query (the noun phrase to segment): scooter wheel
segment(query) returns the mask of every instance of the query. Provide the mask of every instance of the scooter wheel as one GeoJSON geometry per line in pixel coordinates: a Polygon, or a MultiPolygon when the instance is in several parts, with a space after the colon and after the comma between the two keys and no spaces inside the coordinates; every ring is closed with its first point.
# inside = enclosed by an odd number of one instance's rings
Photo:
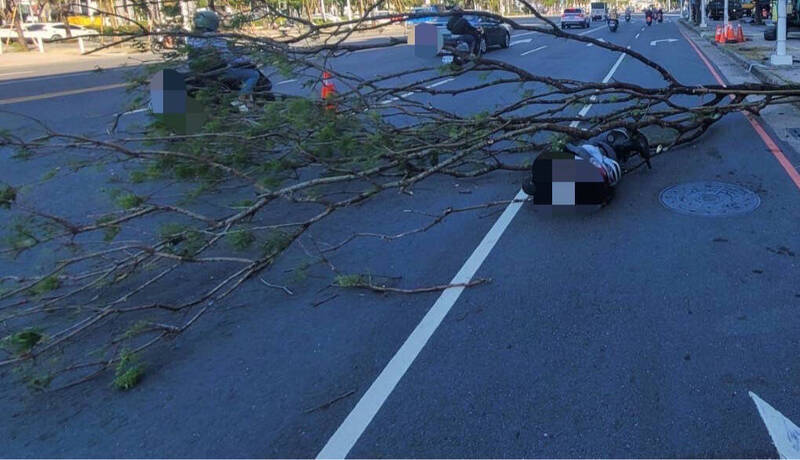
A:
{"type": "Polygon", "coordinates": [[[532,180],[529,179],[524,181],[522,185],[522,189],[527,195],[532,196],[535,194],[536,187],[535,186],[532,181],[532,180]]]}

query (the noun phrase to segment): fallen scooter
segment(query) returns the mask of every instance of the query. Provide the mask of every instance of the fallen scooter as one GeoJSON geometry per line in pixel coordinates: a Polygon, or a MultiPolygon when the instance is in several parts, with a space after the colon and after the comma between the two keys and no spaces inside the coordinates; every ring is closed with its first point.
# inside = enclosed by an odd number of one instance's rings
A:
{"type": "MultiPolygon", "coordinates": [[[[187,93],[190,97],[194,97],[200,90],[207,88],[216,88],[228,93],[238,92],[241,88],[242,83],[241,80],[222,76],[227,67],[220,67],[203,73],[183,72],[187,93]]],[[[256,70],[259,72],[259,78],[253,90],[253,96],[256,102],[263,101],[274,101],[275,97],[272,91],[272,84],[268,77],[254,64],[246,64],[235,67],[256,70]]]]}
{"type": "MultiPolygon", "coordinates": [[[[451,35],[445,42],[443,48],[442,63],[447,64],[462,65],[473,59],[473,56],[469,41],[464,35],[451,35]]],[[[478,27],[480,34],[480,40],[477,44],[478,53],[474,57],[479,57],[487,51],[487,47],[483,29],[478,27]]]]}
{"type": "Polygon", "coordinates": [[[566,205],[570,206],[583,205],[607,205],[612,199],[623,174],[621,164],[625,164],[631,157],[638,155],[644,159],[650,169],[650,147],[646,137],[638,131],[631,132],[625,129],[614,129],[606,134],[602,140],[588,141],[579,145],[568,144],[559,149],[551,149],[542,153],[534,160],[531,171],[531,177],[522,184],[523,191],[533,197],[533,205],[566,205]]]}

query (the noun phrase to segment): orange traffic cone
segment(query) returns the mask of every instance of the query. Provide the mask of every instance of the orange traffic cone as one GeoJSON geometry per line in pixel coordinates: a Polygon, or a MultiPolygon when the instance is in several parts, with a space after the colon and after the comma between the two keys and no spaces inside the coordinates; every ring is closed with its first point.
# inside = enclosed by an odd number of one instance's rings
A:
{"type": "Polygon", "coordinates": [[[744,42],[746,41],[743,33],[743,29],[741,24],[737,24],[737,41],[740,42],[744,42]]]}
{"type": "Polygon", "coordinates": [[[724,38],[723,27],[722,25],[718,25],[716,26],[715,37],[715,41],[718,43],[724,43],[724,38]]]}
{"type": "MultiPolygon", "coordinates": [[[[323,71],[322,77],[321,100],[328,100],[335,96],[336,90],[335,86],[331,79],[332,78],[330,73],[326,71],[323,71]]],[[[330,110],[334,109],[334,104],[327,104],[326,109],[330,110]]]]}
{"type": "Polygon", "coordinates": [[[733,25],[729,24],[728,25],[725,32],[725,42],[730,43],[736,43],[737,40],[733,25]]]}

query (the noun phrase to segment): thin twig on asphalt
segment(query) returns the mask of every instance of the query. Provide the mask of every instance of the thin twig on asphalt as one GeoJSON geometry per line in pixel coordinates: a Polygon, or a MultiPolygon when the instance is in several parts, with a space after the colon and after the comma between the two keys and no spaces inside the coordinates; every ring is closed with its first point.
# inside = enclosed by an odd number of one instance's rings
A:
{"type": "Polygon", "coordinates": [[[262,278],[258,279],[265,285],[269,287],[283,290],[283,291],[289,295],[293,295],[293,292],[285,286],[278,285],[272,284],[266,281],[262,278]]]}
{"type": "Polygon", "coordinates": [[[314,408],[307,409],[303,412],[307,414],[322,409],[326,409],[332,405],[336,402],[349,396],[355,393],[355,388],[321,405],[314,408]]]}

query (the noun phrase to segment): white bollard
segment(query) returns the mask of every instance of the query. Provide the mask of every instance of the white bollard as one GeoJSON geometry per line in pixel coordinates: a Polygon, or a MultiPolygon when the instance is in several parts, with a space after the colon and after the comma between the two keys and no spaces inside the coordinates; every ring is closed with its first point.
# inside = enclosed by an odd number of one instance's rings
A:
{"type": "Polygon", "coordinates": [[[44,53],[43,41],[41,37],[40,36],[36,42],[40,52],[43,53],[44,53]]]}
{"type": "Polygon", "coordinates": [[[723,23],[723,30],[726,32],[723,32],[727,34],[728,27],[729,23],[729,16],[728,14],[729,2],[728,0],[724,0],[723,23]]]}
{"type": "Polygon", "coordinates": [[[786,7],[786,0],[777,0],[777,7],[778,18],[777,25],[777,38],[776,53],[771,56],[770,61],[772,65],[792,65],[793,59],[791,55],[786,54],[786,38],[787,22],[786,18],[787,14],[786,7]]]}
{"type": "Polygon", "coordinates": [[[79,47],[81,54],[85,54],[85,49],[83,39],[82,37],[79,37],[78,40],[79,47]]]}

